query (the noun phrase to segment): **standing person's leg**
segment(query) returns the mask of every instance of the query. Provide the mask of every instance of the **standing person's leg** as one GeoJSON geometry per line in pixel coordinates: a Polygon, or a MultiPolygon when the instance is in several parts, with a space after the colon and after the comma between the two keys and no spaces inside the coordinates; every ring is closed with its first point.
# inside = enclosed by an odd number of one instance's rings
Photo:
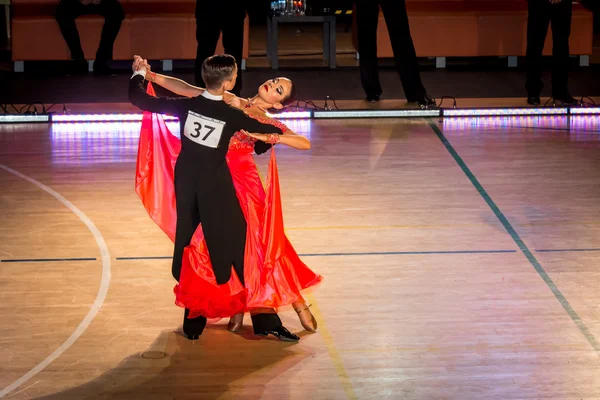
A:
{"type": "Polygon", "coordinates": [[[72,64],[70,70],[71,73],[84,73],[88,70],[75,21],[76,18],[86,13],[86,7],[77,0],[61,0],[58,5],[56,10],[55,17],[65,41],[71,53],[72,64]]]}
{"type": "Polygon", "coordinates": [[[100,43],[96,55],[96,59],[94,65],[94,73],[99,74],[110,74],[111,70],[108,66],[107,62],[113,59],[113,52],[114,44],[120,30],[121,24],[125,17],[123,9],[117,0],[102,0],[99,5],[93,7],[93,11],[101,15],[106,19],[102,30],[100,43]]]}
{"type": "Polygon", "coordinates": [[[548,0],[529,0],[528,9],[527,39],[526,62],[526,88],[528,95],[528,103],[532,105],[539,105],[540,101],[539,97],[543,88],[542,73],[542,53],[548,29],[550,19],[549,14],[549,10],[550,4],[548,0]]]}
{"type": "Polygon", "coordinates": [[[414,45],[411,35],[406,7],[405,0],[380,0],[390,38],[397,70],[403,86],[407,101],[412,102],[425,102],[426,96],[426,92],[421,80],[418,62],[414,45]]]}
{"type": "Polygon", "coordinates": [[[214,55],[223,24],[227,20],[227,16],[222,14],[219,4],[221,0],[197,0],[195,13],[196,25],[197,53],[195,63],[195,84],[200,87],[206,87],[201,75],[201,68],[205,59],[214,55]]]}
{"type": "Polygon", "coordinates": [[[230,10],[227,17],[227,22],[222,25],[223,45],[225,53],[231,55],[235,58],[238,68],[238,73],[236,83],[231,92],[240,97],[242,86],[242,64],[244,33],[244,25],[246,13],[244,3],[238,0],[228,3],[230,10]]]}
{"type": "Polygon", "coordinates": [[[574,103],[575,101],[569,93],[568,88],[569,58],[569,39],[571,31],[572,7],[572,2],[568,0],[563,0],[562,2],[550,6],[551,14],[550,16],[553,41],[553,47],[552,88],[552,96],[557,100],[567,103],[574,103]]]}
{"type": "Polygon", "coordinates": [[[357,28],[360,76],[362,85],[367,97],[367,101],[375,102],[379,101],[382,90],[379,79],[377,53],[377,29],[379,14],[379,5],[377,1],[373,0],[356,0],[356,18],[357,28]]]}

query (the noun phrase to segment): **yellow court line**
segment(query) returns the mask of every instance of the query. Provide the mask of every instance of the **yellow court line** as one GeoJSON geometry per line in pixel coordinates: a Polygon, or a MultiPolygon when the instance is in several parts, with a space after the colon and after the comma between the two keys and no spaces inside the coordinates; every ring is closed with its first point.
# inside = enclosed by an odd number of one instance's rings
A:
{"type": "Polygon", "coordinates": [[[347,396],[351,400],[356,400],[357,398],[350,379],[341,359],[339,352],[336,347],[332,336],[327,328],[323,317],[318,306],[315,298],[313,294],[307,294],[306,297],[310,305],[312,303],[311,310],[318,321],[318,330],[326,345],[329,355],[332,360],[347,396]]]}

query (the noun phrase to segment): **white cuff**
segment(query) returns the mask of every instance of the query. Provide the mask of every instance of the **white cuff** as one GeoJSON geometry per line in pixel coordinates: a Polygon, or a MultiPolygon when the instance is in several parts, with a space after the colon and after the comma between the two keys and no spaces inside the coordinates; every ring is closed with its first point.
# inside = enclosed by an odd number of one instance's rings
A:
{"type": "Polygon", "coordinates": [[[146,71],[143,67],[142,69],[135,71],[131,77],[132,78],[137,75],[142,75],[145,79],[146,75],[146,71]]]}

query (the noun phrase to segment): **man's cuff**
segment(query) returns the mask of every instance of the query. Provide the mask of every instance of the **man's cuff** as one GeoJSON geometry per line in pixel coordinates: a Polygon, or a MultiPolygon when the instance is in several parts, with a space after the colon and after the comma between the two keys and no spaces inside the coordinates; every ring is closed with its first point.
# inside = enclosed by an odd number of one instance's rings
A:
{"type": "Polygon", "coordinates": [[[131,77],[132,78],[137,75],[141,75],[144,79],[146,76],[146,70],[142,68],[142,69],[135,71],[131,77]]]}

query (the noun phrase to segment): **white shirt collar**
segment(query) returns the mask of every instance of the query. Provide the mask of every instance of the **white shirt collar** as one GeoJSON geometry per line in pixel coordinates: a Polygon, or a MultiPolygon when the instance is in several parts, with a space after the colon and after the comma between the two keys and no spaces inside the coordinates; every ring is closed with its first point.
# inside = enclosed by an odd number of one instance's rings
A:
{"type": "Polygon", "coordinates": [[[208,92],[208,90],[204,90],[201,96],[211,100],[219,101],[223,100],[223,96],[221,95],[214,95],[208,92]]]}

